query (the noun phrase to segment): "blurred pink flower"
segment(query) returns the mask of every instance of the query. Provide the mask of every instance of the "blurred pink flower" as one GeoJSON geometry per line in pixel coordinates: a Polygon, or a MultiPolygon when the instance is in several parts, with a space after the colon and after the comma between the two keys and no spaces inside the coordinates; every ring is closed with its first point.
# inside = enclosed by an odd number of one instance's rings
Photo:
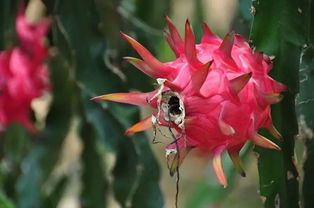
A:
{"type": "Polygon", "coordinates": [[[50,19],[44,19],[35,23],[29,23],[25,17],[25,11],[20,11],[16,20],[16,30],[19,41],[19,46],[9,50],[0,52],[0,131],[2,131],[10,124],[14,122],[18,122],[25,126],[29,130],[33,132],[36,130],[29,118],[32,99],[40,97],[49,87],[47,67],[44,62],[47,56],[48,50],[44,42],[46,34],[50,26],[50,19]]]}

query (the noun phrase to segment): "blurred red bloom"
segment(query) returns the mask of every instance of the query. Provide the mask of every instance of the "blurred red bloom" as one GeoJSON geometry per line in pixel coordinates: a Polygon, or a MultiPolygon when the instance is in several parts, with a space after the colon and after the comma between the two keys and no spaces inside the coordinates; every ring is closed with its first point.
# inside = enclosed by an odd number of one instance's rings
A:
{"type": "Polygon", "coordinates": [[[2,131],[11,123],[18,122],[25,126],[29,131],[35,131],[35,128],[29,118],[30,108],[32,100],[41,96],[45,90],[49,88],[47,67],[44,63],[48,50],[44,42],[45,36],[50,26],[50,19],[44,19],[35,23],[31,23],[27,21],[24,11],[20,11],[16,20],[16,30],[19,41],[19,46],[9,50],[0,52],[0,131],[2,131]]]}

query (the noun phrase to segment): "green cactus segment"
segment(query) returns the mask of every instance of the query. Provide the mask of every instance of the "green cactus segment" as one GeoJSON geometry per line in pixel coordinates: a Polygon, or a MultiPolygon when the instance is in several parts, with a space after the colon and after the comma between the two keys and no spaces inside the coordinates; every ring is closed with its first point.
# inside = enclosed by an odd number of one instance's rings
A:
{"type": "MultiPolygon", "coordinates": [[[[75,77],[77,81],[80,95],[79,102],[82,102],[82,112],[86,117],[86,122],[94,126],[95,136],[99,139],[97,144],[103,144],[105,151],[113,153],[115,157],[113,170],[109,170],[113,177],[112,183],[115,200],[123,207],[163,207],[163,201],[160,188],[158,184],[159,176],[157,163],[153,156],[146,137],[143,135],[133,139],[129,138],[124,135],[124,131],[139,120],[138,108],[125,105],[114,104],[107,102],[98,102],[89,100],[97,95],[121,91],[128,92],[128,77],[122,73],[120,63],[122,62],[122,58],[118,52],[123,51],[123,41],[119,37],[119,30],[125,30],[122,27],[121,16],[117,11],[119,4],[115,1],[80,1],[70,0],[61,2],[56,6],[54,11],[58,16],[53,26],[56,46],[72,61],[69,67],[73,68],[75,77]]],[[[91,160],[86,161],[89,157],[86,152],[83,156],[83,162],[91,162],[91,160]]],[[[91,188],[86,179],[85,184],[83,188],[91,188]]],[[[87,190],[82,190],[85,194],[81,197],[88,197],[87,190]]],[[[92,164],[83,164],[84,167],[88,167],[92,164]]],[[[90,203],[93,203],[90,197],[88,199],[90,203]]],[[[87,133],[83,131],[85,138],[87,133]]],[[[85,169],[85,175],[89,171],[85,169]]],[[[99,172],[94,172],[94,174],[99,174],[99,172]]],[[[86,143],[87,138],[83,139],[86,143]]],[[[98,161],[96,165],[100,165],[98,161]]],[[[98,196],[97,200],[101,200],[98,196]]]]}
{"type": "Polygon", "coordinates": [[[0,192],[0,207],[3,208],[15,208],[14,204],[10,201],[11,200],[6,197],[4,193],[0,192]]]}
{"type": "Polygon", "coordinates": [[[268,0],[258,0],[253,2],[252,11],[254,15],[253,23],[251,31],[251,38],[256,50],[265,52],[268,55],[275,57],[273,69],[271,74],[276,80],[280,81],[289,87],[289,92],[284,93],[284,100],[279,104],[273,107],[272,111],[274,124],[282,134],[284,140],[277,142],[282,148],[280,152],[255,148],[259,156],[258,165],[260,180],[260,193],[265,199],[265,207],[299,207],[299,199],[298,174],[297,170],[294,164],[294,141],[298,131],[298,127],[295,112],[295,97],[299,90],[299,79],[298,79],[301,49],[305,42],[307,37],[307,20],[308,20],[310,0],[280,0],[276,1],[268,0]]]}
{"type": "Polygon", "coordinates": [[[11,46],[13,46],[15,41],[15,19],[17,11],[17,5],[19,1],[17,0],[9,0],[11,1],[6,0],[2,0],[1,2],[0,0],[0,50],[4,50],[11,46]]]}
{"type": "Polygon", "coordinates": [[[314,181],[313,177],[314,171],[314,142],[313,138],[314,124],[314,90],[314,50],[313,45],[306,50],[302,58],[302,66],[300,72],[300,93],[297,100],[297,107],[299,116],[300,136],[305,143],[306,147],[305,161],[303,167],[304,173],[304,177],[302,190],[304,207],[309,208],[314,207],[314,196],[313,191],[314,181]]]}
{"type": "MultiPolygon", "coordinates": [[[[60,57],[55,57],[50,61],[51,79],[54,84],[53,91],[53,100],[51,104],[50,110],[47,116],[46,122],[44,130],[40,133],[36,139],[36,142],[27,157],[23,160],[22,164],[27,164],[27,166],[23,166],[23,169],[17,183],[17,197],[18,207],[24,208],[33,207],[50,207],[47,205],[43,205],[43,201],[50,197],[50,193],[54,193],[54,188],[48,193],[40,191],[44,189],[44,185],[47,181],[59,158],[61,147],[69,129],[73,112],[73,91],[74,89],[73,80],[71,80],[69,71],[64,67],[65,61],[60,57]]],[[[59,188],[57,192],[62,192],[59,188]]]]}
{"type": "Polygon", "coordinates": [[[81,194],[81,202],[83,207],[87,207],[100,208],[106,207],[107,198],[108,194],[108,181],[105,180],[104,161],[102,161],[103,158],[99,151],[102,148],[97,148],[97,136],[94,127],[86,122],[81,125],[81,137],[84,145],[83,149],[82,158],[83,169],[82,180],[83,190],[81,194]]]}
{"type": "Polygon", "coordinates": [[[313,177],[314,173],[314,142],[313,138],[314,124],[314,90],[313,92],[314,86],[314,9],[314,2],[312,2],[311,7],[311,21],[308,28],[310,32],[307,47],[304,49],[301,63],[300,74],[300,92],[297,98],[297,111],[299,118],[299,131],[300,138],[304,141],[306,146],[306,150],[303,167],[304,175],[302,190],[303,198],[303,204],[304,208],[309,208],[314,207],[314,195],[313,191],[314,181],[313,177]]]}

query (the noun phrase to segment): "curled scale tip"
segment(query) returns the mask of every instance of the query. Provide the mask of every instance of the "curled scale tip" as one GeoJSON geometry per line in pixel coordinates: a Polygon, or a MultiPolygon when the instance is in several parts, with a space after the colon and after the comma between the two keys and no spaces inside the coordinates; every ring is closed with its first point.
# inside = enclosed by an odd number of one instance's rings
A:
{"type": "Polygon", "coordinates": [[[277,139],[282,139],[282,135],[280,133],[275,127],[274,125],[269,125],[271,126],[267,127],[268,131],[277,139]]]}
{"type": "Polygon", "coordinates": [[[165,80],[164,84],[165,86],[170,88],[171,90],[179,92],[182,91],[182,87],[178,85],[175,84],[175,83],[168,81],[170,80],[165,80]]]}
{"type": "Polygon", "coordinates": [[[225,187],[227,186],[227,181],[224,172],[222,164],[221,155],[225,148],[224,146],[220,146],[213,151],[213,155],[212,164],[214,171],[219,182],[219,183],[225,187]]]}
{"type": "Polygon", "coordinates": [[[263,93],[262,95],[269,105],[270,104],[276,104],[280,102],[283,98],[283,95],[279,93],[263,93]]]}
{"type": "Polygon", "coordinates": [[[237,93],[239,93],[246,85],[252,76],[252,72],[248,73],[247,73],[235,78],[231,80],[230,79],[231,88],[237,93]]]}
{"type": "Polygon", "coordinates": [[[128,129],[125,133],[126,136],[128,136],[134,133],[144,131],[149,129],[153,127],[152,120],[152,116],[149,116],[147,117],[141,121],[137,123],[128,129]]]}
{"type": "Polygon", "coordinates": [[[201,41],[203,44],[204,42],[207,43],[212,42],[212,40],[217,39],[217,36],[212,32],[208,26],[205,21],[202,21],[202,27],[203,35],[201,41]]]}
{"type": "Polygon", "coordinates": [[[185,26],[185,54],[187,59],[190,64],[196,68],[198,68],[203,65],[197,58],[195,44],[195,36],[189,21],[187,18],[185,26]]]}
{"type": "Polygon", "coordinates": [[[242,164],[239,153],[241,148],[242,148],[243,145],[240,145],[240,148],[234,148],[228,149],[228,153],[234,165],[234,166],[239,174],[243,177],[246,177],[246,174],[242,165],[242,164]]]}
{"type": "Polygon", "coordinates": [[[194,90],[199,93],[200,93],[200,90],[206,80],[208,74],[210,70],[210,66],[212,65],[213,61],[209,61],[208,63],[204,64],[200,67],[194,72],[193,73],[191,77],[192,82],[194,90]]]}
{"type": "Polygon", "coordinates": [[[168,26],[170,34],[174,42],[174,43],[179,44],[183,44],[183,41],[176,27],[171,20],[166,14],[165,16],[165,20],[168,26]]]}
{"type": "Polygon", "coordinates": [[[137,64],[140,60],[140,59],[132,57],[123,57],[123,60],[128,62],[132,64],[137,64]]]}
{"type": "Polygon", "coordinates": [[[236,132],[234,128],[232,126],[225,122],[223,116],[224,118],[224,111],[225,107],[223,107],[220,112],[218,120],[218,125],[220,129],[221,133],[227,136],[233,136],[236,132]]]}
{"type": "Polygon", "coordinates": [[[235,33],[236,32],[232,31],[228,33],[227,34],[224,38],[222,43],[221,44],[219,48],[219,50],[223,52],[226,56],[231,57],[232,48],[234,43],[234,39],[235,33]]]}
{"type": "Polygon", "coordinates": [[[165,16],[165,20],[168,26],[169,32],[166,31],[165,34],[168,42],[170,46],[178,58],[180,55],[180,54],[182,51],[184,43],[177,29],[171,20],[166,14],[165,16]]]}
{"type": "Polygon", "coordinates": [[[156,71],[156,75],[157,74],[163,76],[158,78],[167,78],[169,74],[177,70],[168,66],[164,64],[157,59],[143,46],[134,39],[131,37],[121,32],[120,31],[121,36],[131,44],[131,45],[137,52],[142,58],[145,62],[152,70],[156,71]]]}
{"type": "Polygon", "coordinates": [[[218,122],[220,130],[223,134],[227,136],[231,136],[235,134],[236,133],[233,127],[230,125],[226,123],[221,119],[220,118],[218,122]]]}
{"type": "Polygon", "coordinates": [[[154,90],[153,92],[147,93],[116,93],[103,95],[92,98],[90,100],[94,101],[98,101],[103,100],[116,102],[129,104],[141,106],[146,106],[150,104],[146,101],[156,92],[154,90]]]}
{"type": "Polygon", "coordinates": [[[256,134],[252,139],[253,143],[254,143],[259,146],[270,149],[281,150],[281,149],[278,145],[266,138],[259,134],[256,134]]]}
{"type": "Polygon", "coordinates": [[[165,74],[160,72],[160,71],[152,69],[146,62],[140,59],[132,57],[124,57],[123,59],[127,62],[131,64],[144,73],[149,76],[153,78],[158,78],[166,76],[165,74]]]}
{"type": "Polygon", "coordinates": [[[177,170],[177,168],[179,168],[185,158],[188,154],[193,148],[194,147],[190,147],[186,146],[188,147],[183,147],[179,148],[179,155],[176,149],[167,149],[167,150],[166,154],[168,167],[170,176],[174,176],[177,170]]]}

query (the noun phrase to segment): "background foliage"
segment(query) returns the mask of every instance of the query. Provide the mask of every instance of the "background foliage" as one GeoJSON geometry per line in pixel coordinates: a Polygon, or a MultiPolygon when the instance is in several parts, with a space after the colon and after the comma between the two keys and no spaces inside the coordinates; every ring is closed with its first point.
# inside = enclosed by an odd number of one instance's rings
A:
{"type": "MultiPolygon", "coordinates": [[[[22,208],[57,207],[66,199],[73,187],[79,186],[77,207],[93,208],[111,207],[113,198],[121,207],[150,208],[158,208],[166,206],[164,201],[172,196],[163,195],[159,183],[161,175],[160,168],[149,144],[151,140],[142,132],[129,138],[123,134],[125,130],[138,120],[140,116],[138,108],[121,104],[90,102],[90,98],[101,94],[134,90],[147,91],[153,87],[153,82],[131,66],[121,61],[123,56],[137,55],[119,36],[119,30],[131,35],[162,59],[169,60],[173,57],[163,38],[164,14],[176,17],[177,1],[159,0],[87,0],[83,1],[69,0],[46,0],[47,13],[52,19],[52,27],[48,38],[51,46],[51,51],[49,60],[50,78],[52,84],[51,99],[49,103],[47,113],[43,113],[42,119],[34,113],[34,121],[40,130],[37,134],[31,134],[18,124],[11,125],[0,138],[0,208],[22,208]],[[62,162],[67,156],[68,140],[75,138],[80,145],[78,159],[63,169],[62,162]]],[[[314,8],[311,0],[259,0],[252,2],[248,0],[239,0],[239,11],[234,18],[232,26],[235,30],[251,39],[253,47],[275,57],[272,76],[287,85],[290,90],[285,96],[284,101],[273,108],[274,121],[283,136],[283,140],[278,142],[283,151],[278,152],[256,148],[258,163],[260,194],[265,207],[314,207],[313,177],[314,173],[314,144],[312,140],[314,125],[313,85],[314,81],[314,8]],[[299,130],[299,145],[295,149],[295,140],[299,130]]],[[[206,177],[194,183],[188,194],[181,198],[182,207],[208,207],[220,204],[226,207],[259,207],[257,203],[249,205],[249,200],[235,203],[227,195],[235,188],[241,194],[233,193],[240,198],[247,195],[246,190],[237,188],[237,177],[229,161],[225,161],[230,186],[226,190],[206,177]]],[[[15,19],[19,0],[0,0],[0,49],[5,50],[17,44],[15,33],[15,19]]],[[[182,3],[181,7],[193,7],[191,16],[181,15],[181,26],[186,18],[192,18],[196,35],[200,37],[201,20],[206,18],[207,11],[203,1],[193,1],[193,3],[182,3]]],[[[251,147],[247,146],[242,155],[246,162],[251,154],[251,147]]]]}

